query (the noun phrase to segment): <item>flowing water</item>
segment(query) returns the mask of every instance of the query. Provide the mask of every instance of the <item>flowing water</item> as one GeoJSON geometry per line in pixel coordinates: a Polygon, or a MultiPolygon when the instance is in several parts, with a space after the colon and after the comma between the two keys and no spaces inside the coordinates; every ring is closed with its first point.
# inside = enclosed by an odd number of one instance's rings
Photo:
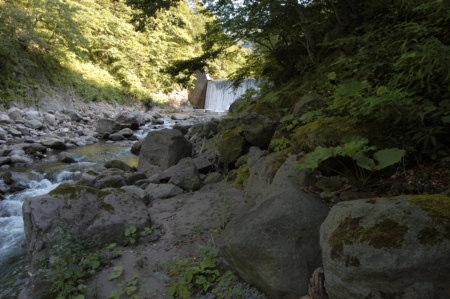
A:
{"type": "MultiPolygon", "coordinates": [[[[101,140],[99,143],[66,151],[72,153],[83,154],[84,158],[78,163],[70,164],[59,162],[57,152],[49,153],[48,157],[28,167],[11,169],[11,171],[28,173],[32,178],[29,184],[29,188],[23,191],[9,195],[0,203],[0,299],[12,299],[17,297],[28,278],[27,272],[28,262],[26,255],[26,250],[23,219],[22,218],[22,204],[26,199],[48,193],[62,183],[77,180],[83,170],[88,169],[94,170],[103,168],[103,163],[113,159],[119,159],[132,166],[136,166],[139,158],[130,152],[130,147],[136,141],[128,142],[107,143],[101,140]]],[[[143,139],[146,133],[156,128],[145,126],[134,134],[143,139]]],[[[170,119],[165,119],[165,124],[156,129],[168,128],[173,125],[170,119]]]]}
{"type": "Polygon", "coordinates": [[[239,87],[235,90],[233,90],[232,85],[233,81],[227,80],[212,80],[208,81],[207,86],[205,102],[205,110],[220,111],[227,111],[232,103],[243,94],[244,94],[248,88],[253,88],[257,90],[260,89],[257,87],[258,81],[254,79],[245,79],[239,87]]]}

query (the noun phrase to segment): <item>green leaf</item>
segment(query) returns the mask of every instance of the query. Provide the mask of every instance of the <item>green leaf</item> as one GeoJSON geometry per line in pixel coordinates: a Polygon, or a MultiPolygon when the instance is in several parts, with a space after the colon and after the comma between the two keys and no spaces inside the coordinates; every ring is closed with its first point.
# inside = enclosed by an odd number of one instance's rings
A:
{"type": "Polygon", "coordinates": [[[441,119],[443,123],[450,123],[450,115],[446,115],[448,116],[443,116],[441,119]]]}
{"type": "Polygon", "coordinates": [[[126,293],[127,295],[131,295],[133,292],[137,290],[137,287],[135,286],[130,286],[126,288],[126,293]]]}
{"type": "Polygon", "coordinates": [[[126,235],[124,236],[128,236],[127,237],[136,232],[137,228],[133,225],[128,227],[127,227],[124,234],[126,235]]]}
{"type": "Polygon", "coordinates": [[[186,299],[190,297],[192,293],[189,290],[189,286],[188,284],[184,284],[180,286],[179,293],[180,297],[183,297],[181,298],[186,299]]]}
{"type": "Polygon", "coordinates": [[[169,286],[168,293],[170,296],[174,296],[177,290],[177,286],[176,282],[171,282],[169,286]]]}
{"type": "Polygon", "coordinates": [[[327,78],[330,80],[335,80],[337,76],[338,75],[334,72],[331,72],[327,74],[327,78]]]}
{"type": "Polygon", "coordinates": [[[110,281],[114,279],[120,277],[118,276],[122,275],[124,268],[123,270],[123,266],[118,266],[116,267],[115,267],[113,272],[108,276],[108,280],[110,281]]]}
{"type": "Polygon", "coordinates": [[[282,122],[286,122],[291,120],[295,117],[294,116],[293,114],[289,114],[285,116],[279,121],[282,122]]]}
{"type": "Polygon", "coordinates": [[[359,152],[357,152],[353,157],[354,160],[356,160],[357,165],[362,168],[371,171],[376,170],[376,165],[373,159],[371,159],[365,156],[365,154],[361,151],[359,152]]]}
{"type": "Polygon", "coordinates": [[[405,155],[405,151],[397,148],[394,148],[390,149],[384,149],[377,152],[372,156],[378,161],[378,165],[375,170],[380,170],[384,168],[392,165],[401,161],[402,157],[405,155]]]}

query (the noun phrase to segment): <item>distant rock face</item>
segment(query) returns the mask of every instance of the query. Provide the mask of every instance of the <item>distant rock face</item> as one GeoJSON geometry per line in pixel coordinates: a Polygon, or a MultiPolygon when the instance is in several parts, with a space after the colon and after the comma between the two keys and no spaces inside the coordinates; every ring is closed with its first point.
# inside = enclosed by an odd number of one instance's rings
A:
{"type": "Polygon", "coordinates": [[[450,219],[450,198],[442,195],[423,195],[381,199],[364,199],[338,203],[333,207],[320,230],[320,238],[325,276],[325,288],[332,299],[351,299],[372,298],[376,299],[393,298],[415,298],[419,299],[450,298],[450,219]]]}
{"type": "Polygon", "coordinates": [[[182,135],[180,131],[171,129],[165,129],[163,130],[149,132],[143,142],[139,154],[138,171],[146,172],[149,177],[148,171],[149,173],[156,166],[163,170],[164,170],[176,164],[183,158],[192,156],[192,144],[182,135]]]}
{"type": "Polygon", "coordinates": [[[273,299],[296,299],[307,293],[310,276],[317,267],[321,266],[321,250],[319,244],[319,227],[328,214],[328,207],[315,196],[307,194],[302,191],[302,186],[308,186],[314,182],[314,178],[308,170],[295,171],[296,156],[291,157],[281,166],[271,184],[264,189],[259,195],[253,197],[227,226],[222,234],[219,245],[220,250],[231,267],[245,280],[261,289],[273,299]]]}
{"type": "Polygon", "coordinates": [[[82,239],[98,237],[100,244],[122,243],[126,240],[123,233],[128,226],[133,225],[140,229],[150,226],[150,218],[146,207],[141,198],[133,192],[121,189],[100,190],[84,186],[72,186],[65,183],[48,194],[26,200],[22,206],[27,247],[31,257],[36,258],[36,254],[45,249],[46,238],[50,237],[60,222],[66,223],[69,228],[82,239]]]}

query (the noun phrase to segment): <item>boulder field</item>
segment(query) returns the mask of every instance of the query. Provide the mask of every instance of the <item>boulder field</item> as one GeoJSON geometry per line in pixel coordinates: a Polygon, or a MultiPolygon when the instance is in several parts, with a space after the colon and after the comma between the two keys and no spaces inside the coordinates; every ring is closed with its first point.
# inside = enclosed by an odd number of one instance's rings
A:
{"type": "MultiPolygon", "coordinates": [[[[374,198],[372,193],[337,196],[335,190],[343,184],[337,177],[325,181],[319,172],[307,169],[297,170],[296,165],[304,154],[297,149],[336,142],[325,138],[321,130],[298,132],[294,135],[296,150],[287,149],[271,150],[278,121],[271,110],[261,106],[248,109],[240,116],[202,121],[194,124],[179,123],[175,128],[150,132],[131,149],[140,159],[136,169],[120,161],[108,161],[103,172],[86,171],[78,181],[60,186],[49,194],[25,200],[23,214],[32,276],[19,298],[49,297],[47,271],[39,268],[43,259],[51,260],[46,242],[54,236],[59,223],[63,223],[81,239],[87,240],[97,235],[97,247],[117,243],[123,253],[109,264],[98,269],[95,278],[88,278],[84,283],[94,290],[85,293],[85,298],[107,298],[119,286],[110,278],[116,267],[123,267],[123,281],[130,282],[136,273],[142,283],[140,293],[145,298],[168,298],[177,274],[167,270],[165,263],[177,256],[197,261],[201,247],[207,246],[220,250],[217,267],[223,275],[229,268],[241,278],[215,293],[199,291],[185,298],[238,298],[236,294],[227,296],[220,292],[237,288],[244,298],[302,299],[387,298],[450,298],[449,270],[450,224],[450,198],[442,195],[405,196],[393,198],[374,198]],[[131,225],[141,232],[151,226],[156,232],[151,239],[143,238],[131,247],[126,232],[131,225]],[[331,194],[334,200],[325,199],[316,194],[331,194]],[[311,193],[310,188],[323,191],[311,193]]],[[[97,133],[105,139],[125,128],[121,125],[127,120],[130,131],[141,119],[131,112],[128,117],[98,122],[97,133]]],[[[303,105],[311,105],[311,99],[304,100],[296,109],[296,113],[305,113],[303,105]]]]}

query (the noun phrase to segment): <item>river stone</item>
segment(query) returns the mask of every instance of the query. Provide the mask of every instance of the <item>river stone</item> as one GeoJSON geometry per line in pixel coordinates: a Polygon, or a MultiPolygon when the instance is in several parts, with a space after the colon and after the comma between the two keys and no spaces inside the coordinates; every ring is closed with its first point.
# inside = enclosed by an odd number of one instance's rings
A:
{"type": "Polygon", "coordinates": [[[83,118],[81,114],[73,110],[67,109],[68,110],[64,109],[66,110],[62,110],[62,114],[63,113],[68,116],[69,116],[72,121],[78,122],[82,120],[83,120],[83,118]]]}
{"type": "Polygon", "coordinates": [[[36,129],[41,129],[43,126],[42,122],[36,119],[32,119],[30,120],[26,120],[24,121],[24,125],[29,128],[36,129]]]}
{"type": "Polygon", "coordinates": [[[109,140],[115,141],[119,141],[124,140],[124,138],[121,134],[117,133],[112,133],[114,134],[110,134],[108,137],[109,140]]]}
{"type": "Polygon", "coordinates": [[[196,167],[200,173],[206,174],[210,173],[210,172],[214,166],[206,157],[202,156],[199,156],[193,159],[193,160],[196,167]]]}
{"type": "Polygon", "coordinates": [[[165,123],[164,120],[160,119],[154,119],[150,122],[152,122],[152,124],[156,124],[161,125],[165,123]]]}
{"type": "Polygon", "coordinates": [[[191,157],[187,157],[180,160],[178,164],[174,166],[175,170],[173,175],[169,181],[169,183],[173,184],[184,189],[184,190],[191,191],[199,189],[201,186],[201,182],[199,173],[192,158],[191,157]]]}
{"type": "Polygon", "coordinates": [[[116,133],[119,134],[123,136],[125,138],[130,138],[134,134],[132,130],[128,128],[125,128],[121,130],[116,133]]]}
{"type": "Polygon", "coordinates": [[[26,182],[22,181],[16,181],[11,184],[9,192],[19,192],[24,190],[28,188],[29,188],[29,186],[26,182]]]}
{"type": "Polygon", "coordinates": [[[6,171],[7,172],[3,173],[3,179],[6,183],[10,185],[14,183],[16,181],[22,181],[27,183],[31,182],[30,181],[27,175],[28,174],[18,172],[6,171]]]}
{"type": "Polygon", "coordinates": [[[61,152],[58,157],[59,161],[66,163],[72,163],[79,162],[84,156],[85,155],[72,153],[66,152],[61,152]]]}
{"type": "Polygon", "coordinates": [[[25,149],[25,153],[29,155],[32,155],[36,153],[36,152],[45,153],[46,153],[47,149],[48,148],[40,144],[34,143],[33,144],[29,144],[31,145],[25,149]]]}
{"type": "Polygon", "coordinates": [[[28,279],[18,297],[18,299],[28,299],[32,298],[47,299],[53,299],[58,297],[57,291],[51,291],[55,289],[51,279],[51,275],[50,270],[40,269],[32,276],[28,279]]]}
{"type": "Polygon", "coordinates": [[[60,222],[65,222],[70,230],[83,240],[96,237],[100,246],[112,243],[124,243],[126,238],[123,232],[131,225],[137,226],[138,231],[150,226],[150,218],[146,207],[142,201],[135,193],[120,189],[110,189],[105,191],[83,186],[71,186],[67,184],[63,184],[47,194],[37,197],[26,199],[22,207],[25,234],[29,255],[34,260],[37,254],[45,248],[47,239],[51,236],[60,222]]]}
{"type": "Polygon", "coordinates": [[[145,191],[146,191],[156,199],[164,199],[176,196],[176,195],[181,194],[183,193],[183,189],[179,187],[172,184],[154,184],[150,183],[145,189],[145,191]]]}
{"type": "Polygon", "coordinates": [[[334,206],[320,229],[320,241],[322,249],[323,266],[325,273],[325,286],[332,299],[349,299],[372,298],[376,299],[393,298],[418,298],[423,299],[450,298],[450,233],[450,198],[442,195],[420,195],[368,200],[364,199],[342,202],[334,206]]]}
{"type": "Polygon", "coordinates": [[[139,155],[140,150],[142,146],[143,140],[141,140],[139,141],[134,143],[131,147],[131,152],[136,155],[139,155]]]}
{"type": "Polygon", "coordinates": [[[21,110],[15,107],[11,108],[7,111],[9,118],[15,121],[17,120],[21,120],[23,114],[21,110]]]}
{"type": "Polygon", "coordinates": [[[22,132],[12,127],[8,127],[8,134],[9,132],[12,136],[16,137],[18,137],[22,136],[22,132]]]}
{"type": "Polygon", "coordinates": [[[53,126],[55,124],[56,118],[53,114],[48,113],[44,113],[43,118],[43,123],[46,124],[53,126]]]}
{"type": "Polygon", "coordinates": [[[142,200],[145,205],[149,205],[154,199],[155,198],[146,191],[136,186],[123,186],[120,188],[127,191],[127,192],[135,194],[138,197],[142,200]]]}
{"type": "Polygon", "coordinates": [[[151,166],[157,166],[163,169],[167,169],[171,166],[175,165],[183,158],[192,156],[192,144],[182,135],[180,131],[171,129],[165,129],[158,131],[153,131],[148,133],[144,140],[139,154],[138,171],[146,173],[149,178],[149,173],[154,174],[151,166]]]}
{"type": "Polygon", "coordinates": [[[14,124],[14,122],[8,115],[4,113],[0,113],[0,124],[14,124]]]}
{"type": "Polygon", "coordinates": [[[94,188],[100,189],[109,188],[119,188],[123,186],[127,185],[125,179],[120,175],[109,175],[103,177],[99,176],[94,182],[94,188]]]}
{"type": "Polygon", "coordinates": [[[0,157],[0,166],[7,164],[9,164],[11,161],[10,157],[0,157]]]}
{"type": "Polygon", "coordinates": [[[10,161],[11,164],[31,164],[33,163],[33,159],[29,157],[25,156],[15,155],[10,156],[11,160],[10,161]]]}
{"type": "Polygon", "coordinates": [[[132,130],[138,130],[140,126],[140,125],[144,123],[143,119],[143,115],[139,112],[120,112],[115,118],[114,116],[114,121],[115,121],[123,126],[122,127],[130,128],[132,130]]]}
{"type": "Polygon", "coordinates": [[[25,151],[21,149],[15,149],[11,150],[8,154],[8,156],[18,155],[19,156],[25,155],[25,151]]]}
{"type": "Polygon", "coordinates": [[[99,121],[98,119],[96,130],[100,135],[105,135],[103,134],[108,133],[110,134],[115,133],[122,129],[122,126],[118,123],[113,120],[109,119],[100,119],[99,121]]]}
{"type": "Polygon", "coordinates": [[[286,161],[278,171],[272,182],[259,197],[253,197],[227,226],[223,232],[219,241],[219,248],[225,259],[236,272],[247,282],[258,287],[274,299],[297,299],[308,292],[309,279],[314,270],[321,265],[321,250],[319,244],[319,227],[328,214],[328,207],[317,197],[303,192],[301,187],[308,186],[315,181],[314,176],[308,169],[297,171],[292,161],[286,161]]]}
{"type": "Polygon", "coordinates": [[[126,172],[130,172],[134,169],[133,168],[124,162],[116,159],[114,160],[108,161],[104,163],[104,167],[107,168],[116,168],[122,170],[126,172]]]}
{"type": "Polygon", "coordinates": [[[171,114],[171,119],[174,120],[185,120],[189,118],[189,116],[188,115],[180,114],[173,114],[172,116],[171,114]]]}
{"type": "Polygon", "coordinates": [[[42,140],[41,139],[41,144],[47,147],[54,149],[60,150],[64,150],[68,147],[67,146],[61,139],[53,137],[49,137],[51,138],[46,138],[42,140]]]}

